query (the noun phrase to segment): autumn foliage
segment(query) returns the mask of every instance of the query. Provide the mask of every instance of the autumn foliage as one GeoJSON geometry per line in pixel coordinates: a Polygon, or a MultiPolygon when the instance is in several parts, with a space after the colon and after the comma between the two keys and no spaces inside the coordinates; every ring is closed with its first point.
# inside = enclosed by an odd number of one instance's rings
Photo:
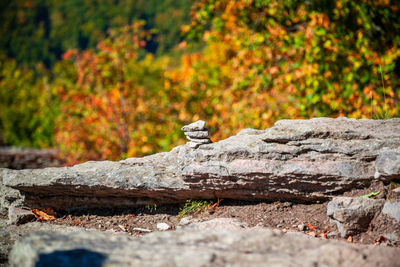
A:
{"type": "Polygon", "coordinates": [[[193,86],[202,86],[207,90],[213,90],[207,82],[219,80],[218,91],[227,95],[221,99],[227,109],[232,108],[227,117],[232,118],[234,127],[244,126],[265,127],[280,117],[294,118],[320,116],[331,116],[368,117],[385,112],[398,117],[400,92],[399,85],[400,56],[399,23],[399,8],[395,1],[320,1],[227,1],[198,1],[194,8],[191,25],[185,29],[189,38],[204,38],[208,45],[201,58],[192,64],[195,70],[200,63],[211,68],[200,68],[205,71],[215,69],[201,77],[197,69],[192,77],[186,80],[193,86]]]}
{"type": "Polygon", "coordinates": [[[72,82],[66,84],[62,79],[57,86],[61,99],[61,113],[57,121],[55,140],[60,146],[60,150],[64,157],[71,163],[87,160],[111,159],[153,153],[169,147],[169,143],[173,138],[166,141],[176,127],[170,127],[168,94],[162,89],[163,67],[167,61],[160,59],[156,60],[149,53],[139,60],[139,54],[146,41],[148,34],[142,27],[142,23],[136,23],[115,31],[110,31],[109,37],[98,44],[97,49],[80,52],[68,51],[64,54],[64,66],[72,64],[72,82]]]}
{"type": "Polygon", "coordinates": [[[308,118],[318,116],[365,118],[385,118],[399,116],[400,110],[400,8],[395,0],[359,1],[338,0],[334,1],[222,0],[199,0],[194,3],[191,14],[191,23],[181,28],[185,39],[179,46],[180,52],[167,56],[154,56],[143,49],[151,35],[140,22],[110,31],[108,37],[97,44],[97,48],[82,51],[70,50],[65,53],[62,60],[54,67],[55,78],[51,84],[51,92],[55,92],[59,100],[60,111],[57,115],[54,139],[64,158],[73,163],[89,160],[115,160],[130,156],[139,156],[166,150],[185,142],[179,129],[183,125],[199,119],[206,120],[214,142],[225,138],[244,128],[268,128],[277,120],[284,118],[308,118]],[[202,48],[195,51],[191,48],[197,42],[203,43],[202,48]]]}

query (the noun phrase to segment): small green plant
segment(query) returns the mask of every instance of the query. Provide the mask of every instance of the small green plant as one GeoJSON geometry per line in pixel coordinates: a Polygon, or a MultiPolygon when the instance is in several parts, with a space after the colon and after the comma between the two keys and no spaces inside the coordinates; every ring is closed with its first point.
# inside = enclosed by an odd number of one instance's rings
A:
{"type": "Polygon", "coordinates": [[[400,183],[393,181],[391,181],[390,184],[390,190],[394,190],[395,189],[399,186],[400,186],[400,183]]]}
{"type": "Polygon", "coordinates": [[[145,207],[148,211],[152,213],[152,212],[157,210],[157,204],[152,204],[154,205],[146,205],[145,207]]]}
{"type": "Polygon", "coordinates": [[[377,120],[385,120],[393,118],[393,116],[387,111],[385,106],[386,104],[386,98],[385,87],[384,82],[382,68],[380,64],[380,72],[382,85],[382,89],[384,98],[384,102],[383,111],[380,112],[375,114],[372,114],[372,95],[371,98],[371,118],[377,120]]]}
{"type": "Polygon", "coordinates": [[[178,220],[182,219],[185,216],[196,213],[200,213],[210,208],[213,203],[212,201],[198,200],[190,199],[188,200],[187,200],[183,208],[181,208],[179,213],[178,216],[178,220]]]}
{"type": "Polygon", "coordinates": [[[368,194],[360,196],[361,197],[366,197],[367,198],[378,195],[380,192],[381,191],[376,191],[378,192],[372,192],[368,194]]]}

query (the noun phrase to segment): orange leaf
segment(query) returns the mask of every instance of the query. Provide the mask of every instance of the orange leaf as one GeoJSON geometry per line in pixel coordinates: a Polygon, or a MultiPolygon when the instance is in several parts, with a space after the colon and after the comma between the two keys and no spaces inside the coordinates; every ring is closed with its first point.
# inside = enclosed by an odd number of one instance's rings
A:
{"type": "Polygon", "coordinates": [[[211,208],[214,208],[218,206],[223,199],[219,199],[218,201],[211,206],[211,208]]]}
{"type": "Polygon", "coordinates": [[[32,211],[35,215],[38,220],[41,221],[47,221],[51,222],[51,221],[55,220],[55,217],[47,214],[48,213],[42,212],[44,211],[40,211],[37,209],[33,209],[32,211]]]}
{"type": "Polygon", "coordinates": [[[321,237],[324,239],[327,239],[327,234],[329,231],[330,230],[325,230],[321,233],[321,237]]]}
{"type": "Polygon", "coordinates": [[[42,213],[43,212],[47,214],[52,216],[56,216],[57,214],[53,209],[49,208],[46,208],[42,209],[42,213]]]}
{"type": "Polygon", "coordinates": [[[70,225],[75,226],[79,224],[79,220],[78,220],[74,222],[70,225]]]}
{"type": "Polygon", "coordinates": [[[351,237],[350,235],[347,239],[347,243],[348,242],[352,243],[353,241],[352,235],[351,237]]]}
{"type": "Polygon", "coordinates": [[[315,226],[314,226],[311,224],[307,224],[308,229],[312,231],[315,230],[315,226]]]}

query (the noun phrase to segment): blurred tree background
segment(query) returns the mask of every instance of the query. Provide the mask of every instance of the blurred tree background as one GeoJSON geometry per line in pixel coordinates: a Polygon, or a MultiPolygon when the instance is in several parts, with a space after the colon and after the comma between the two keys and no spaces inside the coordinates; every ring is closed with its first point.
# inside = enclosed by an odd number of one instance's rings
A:
{"type": "Polygon", "coordinates": [[[0,144],[34,147],[55,147],[59,149],[61,157],[71,164],[88,160],[108,159],[115,160],[129,156],[139,156],[166,150],[185,142],[179,127],[200,118],[206,120],[215,141],[225,138],[246,127],[267,128],[281,118],[306,118],[318,116],[365,118],[384,118],[400,116],[400,5],[397,0],[332,1],[268,0],[174,0],[80,0],[68,1],[40,0],[0,2],[0,144]]]}

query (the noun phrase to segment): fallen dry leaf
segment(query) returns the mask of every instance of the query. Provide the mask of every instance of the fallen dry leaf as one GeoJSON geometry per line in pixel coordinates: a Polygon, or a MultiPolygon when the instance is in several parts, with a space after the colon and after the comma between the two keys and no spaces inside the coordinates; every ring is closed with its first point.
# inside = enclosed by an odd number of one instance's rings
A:
{"type": "Polygon", "coordinates": [[[218,201],[211,206],[211,208],[215,208],[219,205],[222,200],[223,202],[223,199],[219,199],[218,201]]]}
{"type": "Polygon", "coordinates": [[[329,231],[330,230],[325,230],[321,233],[321,237],[324,239],[327,239],[327,234],[329,231]]]}
{"type": "Polygon", "coordinates": [[[310,224],[307,224],[308,229],[312,231],[315,230],[315,226],[313,226],[313,225],[309,223],[310,224]]]}
{"type": "Polygon", "coordinates": [[[80,223],[78,219],[77,221],[74,222],[70,225],[74,226],[78,225],[80,223]]]}
{"type": "Polygon", "coordinates": [[[32,211],[35,215],[37,219],[37,220],[42,221],[47,221],[51,222],[51,221],[55,220],[55,217],[37,209],[32,209],[32,211]]]}
{"type": "Polygon", "coordinates": [[[352,243],[353,241],[352,235],[351,237],[350,235],[347,239],[347,243],[348,242],[352,243]]]}
{"type": "Polygon", "coordinates": [[[55,217],[57,214],[53,209],[49,208],[45,208],[41,210],[43,211],[42,212],[46,213],[47,214],[55,217]]]}

